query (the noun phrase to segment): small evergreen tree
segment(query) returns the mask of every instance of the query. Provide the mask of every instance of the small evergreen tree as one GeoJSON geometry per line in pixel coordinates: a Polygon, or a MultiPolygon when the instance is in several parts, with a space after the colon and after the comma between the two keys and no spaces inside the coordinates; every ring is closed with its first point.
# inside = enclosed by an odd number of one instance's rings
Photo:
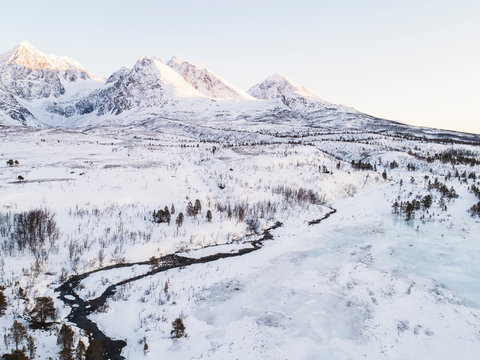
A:
{"type": "Polygon", "coordinates": [[[190,217],[195,216],[195,210],[193,205],[191,201],[189,201],[187,205],[186,214],[190,217]]]}
{"type": "Polygon", "coordinates": [[[199,199],[196,199],[195,201],[194,210],[194,214],[195,216],[199,214],[200,213],[202,208],[201,203],[199,199]]]}
{"type": "Polygon", "coordinates": [[[184,221],[184,216],[182,212],[180,212],[177,217],[176,220],[176,224],[178,228],[182,226],[184,221]]]}
{"type": "Polygon", "coordinates": [[[385,169],[382,174],[382,178],[385,180],[387,180],[387,173],[385,169]]]}
{"type": "Polygon", "coordinates": [[[170,212],[172,215],[175,214],[175,207],[173,203],[172,204],[170,210],[170,212]]]}
{"type": "Polygon", "coordinates": [[[405,211],[406,215],[406,219],[404,220],[409,221],[413,217],[413,213],[415,209],[414,206],[414,204],[410,202],[407,202],[406,208],[405,211]]]}
{"type": "Polygon", "coordinates": [[[0,290],[0,316],[4,315],[7,308],[7,301],[5,296],[3,292],[3,291],[0,290]]]}
{"type": "Polygon", "coordinates": [[[35,300],[36,302],[34,307],[30,313],[32,320],[43,325],[45,324],[48,319],[55,321],[56,317],[56,311],[52,297],[37,297],[35,300]]]}
{"type": "Polygon", "coordinates": [[[71,353],[74,341],[74,333],[72,329],[69,325],[65,324],[62,324],[62,326],[58,334],[57,339],[57,345],[60,345],[62,349],[69,349],[71,353]]]}
{"type": "Polygon", "coordinates": [[[86,352],[86,347],[83,341],[79,340],[78,344],[76,348],[76,360],[84,360],[86,352]]]}
{"type": "Polygon", "coordinates": [[[172,338],[177,339],[182,337],[186,337],[187,335],[185,331],[185,326],[182,319],[180,318],[176,318],[172,323],[172,327],[171,334],[172,338]]]}
{"type": "Polygon", "coordinates": [[[431,207],[432,203],[432,196],[430,195],[425,195],[422,200],[422,204],[425,209],[429,209],[431,207]]]}
{"type": "Polygon", "coordinates": [[[211,210],[208,210],[206,216],[208,222],[211,222],[212,220],[212,214],[211,210]]]}

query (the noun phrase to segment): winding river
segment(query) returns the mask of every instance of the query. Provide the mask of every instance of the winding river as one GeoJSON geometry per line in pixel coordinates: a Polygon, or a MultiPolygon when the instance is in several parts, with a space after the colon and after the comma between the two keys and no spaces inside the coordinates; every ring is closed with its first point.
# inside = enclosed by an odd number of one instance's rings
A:
{"type": "MultiPolygon", "coordinates": [[[[125,359],[121,354],[123,349],[126,345],[125,341],[111,339],[98,328],[97,324],[89,319],[88,316],[102,307],[111,296],[115,294],[117,287],[130,283],[166,270],[198,264],[206,263],[226,258],[242,256],[262,248],[264,241],[273,239],[271,231],[283,225],[277,221],[275,224],[268,228],[256,239],[252,241],[246,242],[250,247],[240,249],[234,252],[222,253],[218,253],[198,258],[192,258],[175,254],[170,254],[162,257],[141,262],[117,264],[108,266],[78,275],[73,275],[55,290],[59,293],[59,298],[63,301],[65,305],[70,307],[71,311],[66,320],[74,324],[81,329],[92,339],[97,339],[101,341],[104,349],[104,354],[103,358],[106,360],[121,360],[125,359]],[[112,269],[132,267],[136,265],[151,265],[151,270],[140,275],[129,278],[108,286],[101,295],[93,299],[85,300],[77,295],[76,289],[82,280],[95,273],[112,269]]],[[[317,224],[337,211],[332,209],[321,218],[308,222],[309,225],[317,224]]]]}

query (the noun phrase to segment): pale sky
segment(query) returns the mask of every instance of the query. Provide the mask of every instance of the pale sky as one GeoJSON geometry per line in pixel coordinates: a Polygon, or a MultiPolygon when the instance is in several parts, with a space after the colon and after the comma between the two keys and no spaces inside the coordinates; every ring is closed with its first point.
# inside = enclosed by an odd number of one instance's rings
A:
{"type": "Polygon", "coordinates": [[[72,57],[97,76],[107,76],[124,65],[132,66],[140,55],[158,56],[166,60],[175,55],[208,68],[232,83],[245,90],[272,74],[280,73],[303,85],[325,100],[350,106],[369,114],[411,124],[480,133],[480,1],[407,0],[403,1],[385,0],[290,1],[274,0],[198,0],[194,1],[90,0],[74,1],[58,0],[2,1],[0,20],[0,52],[6,51],[25,39],[42,51],[72,57]]]}

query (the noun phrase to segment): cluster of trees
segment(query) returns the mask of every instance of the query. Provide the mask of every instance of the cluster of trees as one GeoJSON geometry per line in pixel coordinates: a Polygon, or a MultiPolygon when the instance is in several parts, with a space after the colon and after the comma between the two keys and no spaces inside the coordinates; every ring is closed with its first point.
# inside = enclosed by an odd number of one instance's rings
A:
{"type": "Polygon", "coordinates": [[[5,289],[2,285],[0,288],[0,316],[3,316],[5,313],[7,309],[8,305],[6,297],[3,292],[5,289]]]}
{"type": "Polygon", "coordinates": [[[438,191],[444,196],[450,199],[457,198],[458,198],[458,195],[453,187],[453,186],[449,189],[446,185],[438,180],[436,177],[433,183],[429,180],[428,186],[428,190],[435,189],[438,191]]]}
{"type": "Polygon", "coordinates": [[[473,205],[470,209],[470,212],[472,216],[479,216],[480,218],[480,200],[478,203],[473,205]]]}
{"type": "Polygon", "coordinates": [[[376,168],[367,162],[363,162],[362,160],[358,160],[357,163],[354,159],[353,161],[352,159],[351,164],[354,169],[365,170],[373,170],[376,168]]]}
{"type": "Polygon", "coordinates": [[[272,220],[275,215],[277,210],[276,204],[268,200],[268,201],[252,203],[242,202],[237,202],[233,204],[229,202],[225,203],[216,202],[215,209],[220,213],[226,214],[229,219],[235,218],[239,221],[245,221],[249,223],[251,219],[257,219],[261,218],[266,219],[268,218],[272,220]]]}
{"type": "Polygon", "coordinates": [[[480,160],[475,157],[474,154],[469,151],[462,150],[458,149],[451,149],[432,156],[427,157],[427,162],[431,163],[437,159],[443,163],[450,163],[453,165],[461,164],[473,166],[476,165],[480,165],[480,160]]]}
{"type": "MultiPolygon", "coordinates": [[[[67,324],[63,324],[57,333],[57,343],[60,347],[58,358],[60,360],[102,360],[104,353],[103,346],[99,340],[91,340],[88,349],[80,338],[75,347],[74,333],[71,327],[67,324]]],[[[13,324],[8,330],[8,334],[5,339],[7,345],[12,342],[15,348],[9,353],[3,355],[2,360],[27,360],[35,358],[37,348],[33,337],[29,335],[26,327],[20,322],[15,320],[13,324]]]]}
{"type": "Polygon", "coordinates": [[[398,163],[394,160],[393,161],[389,163],[390,170],[391,169],[397,168],[399,167],[398,163]]]}
{"type": "Polygon", "coordinates": [[[194,204],[193,205],[191,201],[188,202],[186,212],[187,216],[194,217],[195,217],[201,212],[202,208],[202,207],[201,203],[199,199],[196,199],[194,204]]]}
{"type": "Polygon", "coordinates": [[[59,360],[84,360],[85,358],[90,359],[103,359],[103,347],[100,342],[101,349],[95,343],[94,345],[94,340],[91,341],[88,350],[82,340],[80,338],[75,349],[74,347],[74,333],[71,327],[67,324],[63,324],[59,331],[57,335],[57,345],[59,345],[61,349],[59,353],[59,360]],[[92,355],[96,355],[97,357],[89,355],[93,353],[92,355]]]}
{"type": "MultiPolygon", "coordinates": [[[[470,212],[472,216],[479,216],[480,218],[480,201],[478,203],[473,205],[470,209],[470,212]]],[[[473,185],[471,186],[471,190],[479,200],[480,200],[480,190],[477,186],[473,185]]]]}
{"type": "Polygon", "coordinates": [[[471,190],[480,201],[480,190],[477,186],[476,187],[474,183],[471,187],[471,190]]]}
{"type": "Polygon", "coordinates": [[[407,166],[407,170],[410,171],[414,171],[416,170],[416,166],[414,164],[408,163],[407,166]]]}
{"type": "MultiPolygon", "coordinates": [[[[8,347],[9,342],[13,342],[15,348],[11,353],[3,354],[2,359],[12,360],[33,359],[36,353],[36,345],[33,337],[29,335],[26,327],[20,322],[15,320],[12,326],[8,329],[10,331],[5,336],[5,343],[8,347]],[[21,345],[23,349],[19,349],[21,345]],[[28,351],[29,357],[26,354],[28,351]]],[[[37,297],[33,308],[28,314],[30,317],[30,328],[40,328],[44,329],[50,326],[55,321],[57,312],[54,306],[53,299],[49,297],[37,297]],[[51,323],[47,321],[51,319],[51,323]]],[[[1,286],[0,295],[0,316],[4,315],[8,305],[6,298],[3,292],[4,288],[1,286]]],[[[21,298],[25,298],[22,290],[18,292],[21,298]]]]}
{"type": "Polygon", "coordinates": [[[175,214],[174,213],[174,208],[172,205],[172,213],[170,211],[167,205],[163,210],[161,209],[157,211],[153,210],[153,221],[156,223],[166,223],[170,224],[171,220],[171,214],[175,214]]]}
{"type": "Polygon", "coordinates": [[[3,250],[11,255],[15,248],[21,251],[27,250],[37,257],[45,257],[45,247],[47,240],[52,248],[54,246],[59,237],[59,232],[56,223],[54,214],[46,209],[35,209],[25,212],[17,213],[12,216],[10,213],[0,214],[0,234],[3,238],[3,250]]]}
{"type": "Polygon", "coordinates": [[[10,159],[6,162],[7,164],[7,165],[11,167],[16,166],[20,165],[19,164],[19,161],[17,160],[10,159]]]}
{"type": "Polygon", "coordinates": [[[429,209],[433,203],[431,195],[428,194],[419,200],[415,199],[408,201],[399,203],[395,201],[392,206],[393,213],[396,215],[400,215],[405,216],[405,220],[408,221],[414,218],[414,213],[422,208],[425,210],[429,209]]]}
{"type": "Polygon", "coordinates": [[[324,203],[324,199],[321,198],[318,193],[311,189],[306,189],[302,187],[295,188],[288,186],[284,185],[282,186],[278,186],[272,189],[272,194],[278,194],[282,195],[285,201],[290,205],[306,203],[311,204],[320,204],[324,203]]]}
{"type": "Polygon", "coordinates": [[[36,351],[36,345],[33,337],[29,335],[27,329],[20,321],[14,320],[13,326],[9,328],[9,333],[5,338],[6,346],[12,340],[16,348],[10,353],[4,354],[1,359],[8,360],[29,360],[26,354],[27,350],[31,360],[35,357],[36,351]],[[18,348],[22,345],[22,349],[18,348]]]}
{"type": "MultiPolygon", "coordinates": [[[[172,203],[170,210],[167,205],[163,210],[153,211],[153,221],[156,223],[167,223],[170,225],[172,215],[175,214],[175,207],[172,203]]],[[[200,200],[197,198],[193,204],[190,200],[187,205],[186,212],[187,216],[192,217],[197,217],[201,213],[202,207],[200,200]]],[[[181,227],[183,225],[185,218],[184,212],[179,212],[175,220],[177,227],[181,227]]],[[[207,221],[211,222],[213,216],[211,210],[207,210],[206,217],[207,221]]]]}
{"type": "MultiPolygon", "coordinates": [[[[321,165],[323,166],[319,166],[318,170],[320,171],[318,172],[321,172],[325,174],[329,174],[330,172],[327,167],[326,165],[321,165]]],[[[337,168],[339,168],[338,164],[337,163],[337,168]]]]}

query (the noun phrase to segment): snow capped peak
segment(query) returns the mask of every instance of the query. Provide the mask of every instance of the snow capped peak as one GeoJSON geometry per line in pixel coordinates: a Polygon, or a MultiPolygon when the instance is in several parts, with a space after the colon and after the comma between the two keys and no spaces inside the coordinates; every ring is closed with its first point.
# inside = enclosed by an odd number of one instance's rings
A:
{"type": "Polygon", "coordinates": [[[174,96],[185,98],[190,98],[205,97],[196,90],[183,78],[178,74],[162,60],[155,57],[147,56],[141,56],[138,60],[132,70],[133,71],[143,75],[144,79],[139,78],[138,80],[142,82],[144,80],[163,87],[174,96]]]}
{"type": "Polygon", "coordinates": [[[272,75],[271,75],[264,79],[272,82],[276,82],[287,81],[292,83],[292,81],[282,74],[277,73],[272,75]]]}
{"type": "Polygon", "coordinates": [[[180,58],[176,56],[173,56],[168,62],[167,64],[182,64],[184,61],[180,58]]]}
{"type": "Polygon", "coordinates": [[[82,80],[99,80],[91,74],[75,60],[65,57],[45,54],[32,45],[28,41],[23,41],[13,49],[1,55],[0,56],[0,84],[14,95],[26,100],[30,100],[51,97],[49,96],[59,97],[65,94],[70,84],[82,80]]]}
{"type": "Polygon", "coordinates": [[[26,49],[30,51],[35,52],[39,50],[30,43],[26,39],[18,44],[17,49],[26,49]]]}
{"type": "Polygon", "coordinates": [[[40,51],[34,46],[27,41],[23,41],[15,48],[5,55],[10,55],[5,60],[6,56],[1,60],[8,65],[13,65],[22,66],[31,70],[41,69],[42,70],[52,70],[65,71],[70,70],[81,71],[90,78],[94,78],[86,69],[73,59],[66,57],[54,55],[48,55],[40,51]]]}
{"type": "Polygon", "coordinates": [[[222,100],[253,100],[253,98],[245,92],[241,90],[207,69],[197,65],[188,62],[174,56],[169,60],[167,64],[188,82],[192,86],[202,94],[209,97],[222,100]]]}
{"type": "Polygon", "coordinates": [[[280,74],[275,74],[268,77],[262,82],[254,86],[248,90],[248,93],[254,97],[260,99],[271,99],[280,98],[284,96],[297,95],[309,99],[317,101],[322,101],[320,98],[304,87],[296,83],[285,76],[280,74]]]}
{"type": "Polygon", "coordinates": [[[123,79],[131,70],[131,68],[124,66],[122,68],[116,71],[111,75],[108,78],[105,83],[107,84],[116,82],[123,79]]]}

